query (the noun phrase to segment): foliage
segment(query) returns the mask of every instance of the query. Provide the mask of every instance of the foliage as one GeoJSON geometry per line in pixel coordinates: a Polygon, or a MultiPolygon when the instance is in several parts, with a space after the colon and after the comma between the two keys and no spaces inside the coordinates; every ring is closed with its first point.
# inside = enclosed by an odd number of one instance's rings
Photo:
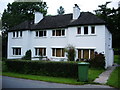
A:
{"type": "Polygon", "coordinates": [[[120,55],[114,55],[114,63],[116,63],[120,65],[120,55]]]}
{"type": "Polygon", "coordinates": [[[113,38],[113,47],[116,48],[120,48],[120,43],[117,42],[120,40],[120,19],[119,21],[120,15],[120,7],[119,7],[116,9],[112,8],[112,9],[107,7],[108,4],[112,2],[107,2],[103,5],[100,5],[98,6],[100,9],[95,10],[96,15],[101,18],[105,21],[106,21],[107,24],[106,25],[112,34],[113,38]]]}
{"type": "Polygon", "coordinates": [[[61,15],[65,13],[65,11],[63,7],[61,5],[58,10],[57,8],[57,11],[58,15],[61,15]]]}
{"type": "Polygon", "coordinates": [[[5,28],[9,29],[9,28],[14,26],[26,20],[33,20],[34,16],[34,13],[35,11],[43,13],[45,16],[47,12],[47,6],[46,2],[41,2],[43,1],[37,2],[15,2],[17,1],[13,2],[12,4],[8,3],[7,8],[8,9],[5,9],[2,16],[2,20],[3,28],[5,28]]]}
{"type": "Polygon", "coordinates": [[[87,61],[90,63],[90,67],[97,68],[105,68],[105,59],[104,55],[100,53],[98,55],[96,52],[95,56],[96,57],[90,60],[87,61]]]}
{"type": "Polygon", "coordinates": [[[24,78],[34,80],[46,81],[51,82],[61,83],[68,84],[74,84],[79,85],[87,83],[94,83],[92,82],[97,76],[98,78],[98,75],[102,73],[104,70],[102,69],[91,69],[90,67],[88,74],[88,80],[90,81],[86,82],[76,82],[78,81],[74,78],[66,78],[60,77],[46,76],[34,75],[22,74],[10,72],[3,72],[2,75],[7,76],[19,78],[24,78]]]}
{"type": "Polygon", "coordinates": [[[112,87],[120,88],[120,81],[119,77],[120,67],[116,67],[116,68],[111,74],[108,80],[107,85],[114,86],[112,87]]]}
{"type": "Polygon", "coordinates": [[[31,60],[31,50],[29,50],[24,54],[26,55],[21,58],[24,60],[31,60]]]}
{"type": "Polygon", "coordinates": [[[35,61],[19,60],[8,60],[7,59],[6,64],[8,68],[8,71],[13,72],[26,74],[41,75],[49,76],[58,77],[66,77],[77,78],[77,74],[78,68],[77,63],[73,62],[59,62],[43,61],[35,61]]]}
{"type": "Polygon", "coordinates": [[[76,50],[75,52],[75,47],[71,45],[68,45],[65,49],[65,51],[67,54],[68,61],[74,61],[75,60],[76,50]]]}

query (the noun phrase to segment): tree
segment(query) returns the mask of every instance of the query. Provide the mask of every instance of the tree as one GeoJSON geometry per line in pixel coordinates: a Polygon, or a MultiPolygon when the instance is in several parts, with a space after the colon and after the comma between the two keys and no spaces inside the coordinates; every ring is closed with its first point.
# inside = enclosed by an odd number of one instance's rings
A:
{"type": "Polygon", "coordinates": [[[107,24],[106,25],[108,29],[109,29],[112,34],[113,38],[113,47],[116,48],[120,48],[120,43],[117,42],[120,40],[120,19],[119,21],[120,15],[120,7],[119,7],[116,9],[112,8],[112,9],[107,7],[108,4],[112,2],[107,2],[103,5],[100,5],[98,6],[100,9],[95,10],[96,15],[105,21],[106,21],[107,24]]]}
{"type": "Polygon", "coordinates": [[[12,4],[8,3],[7,8],[8,9],[5,9],[2,16],[2,20],[3,28],[8,30],[9,28],[14,26],[26,20],[33,20],[34,18],[34,12],[37,11],[43,13],[45,16],[47,13],[47,6],[46,2],[42,2],[43,1],[39,2],[13,2],[12,4]]]}
{"type": "Polygon", "coordinates": [[[27,50],[29,51],[26,51],[25,56],[22,57],[23,60],[31,60],[31,54],[32,54],[31,50],[27,50]]]}
{"type": "Polygon", "coordinates": [[[63,7],[61,5],[58,10],[57,8],[57,11],[58,15],[61,15],[65,13],[65,11],[63,7]]]}

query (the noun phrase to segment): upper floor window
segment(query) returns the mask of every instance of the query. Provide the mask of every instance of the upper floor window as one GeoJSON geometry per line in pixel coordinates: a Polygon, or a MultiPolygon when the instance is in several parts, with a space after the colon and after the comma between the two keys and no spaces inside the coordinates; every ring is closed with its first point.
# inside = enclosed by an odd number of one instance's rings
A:
{"type": "Polygon", "coordinates": [[[78,27],[77,30],[77,34],[81,34],[81,27],[78,27]]]}
{"type": "Polygon", "coordinates": [[[95,34],[95,27],[93,25],[91,28],[91,34],[95,34]]]}
{"type": "Polygon", "coordinates": [[[14,39],[16,37],[22,37],[22,31],[14,31],[13,34],[14,39]]]}
{"type": "Polygon", "coordinates": [[[46,56],[46,48],[35,48],[35,55],[38,56],[46,56]]]}
{"type": "Polygon", "coordinates": [[[13,48],[13,55],[21,55],[21,48],[13,48]]]}
{"type": "Polygon", "coordinates": [[[84,29],[84,34],[88,34],[88,26],[85,26],[84,29]]]}
{"type": "Polygon", "coordinates": [[[52,48],[52,56],[59,57],[64,57],[65,54],[64,49],[65,48],[52,48]]]}
{"type": "Polygon", "coordinates": [[[65,36],[65,30],[63,29],[59,29],[61,30],[53,30],[52,32],[52,36],[65,36]]]}
{"type": "Polygon", "coordinates": [[[46,31],[36,31],[36,37],[45,37],[46,35],[46,31]]]}

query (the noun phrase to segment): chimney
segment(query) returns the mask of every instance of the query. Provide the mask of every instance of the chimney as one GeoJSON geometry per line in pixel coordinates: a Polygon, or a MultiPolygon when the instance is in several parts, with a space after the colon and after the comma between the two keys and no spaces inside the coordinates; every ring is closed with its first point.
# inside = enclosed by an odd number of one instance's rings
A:
{"type": "Polygon", "coordinates": [[[43,14],[39,12],[35,12],[34,24],[36,24],[42,20],[43,18],[43,14]]]}
{"type": "Polygon", "coordinates": [[[75,6],[73,8],[73,19],[78,19],[78,18],[80,15],[80,9],[78,5],[76,3],[75,6]]]}

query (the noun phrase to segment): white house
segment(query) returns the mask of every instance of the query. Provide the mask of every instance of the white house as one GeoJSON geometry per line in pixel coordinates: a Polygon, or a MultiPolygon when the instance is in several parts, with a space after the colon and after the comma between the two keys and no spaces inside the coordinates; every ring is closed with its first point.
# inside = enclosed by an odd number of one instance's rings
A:
{"type": "MultiPolygon", "coordinates": [[[[81,58],[89,59],[93,57],[94,56],[94,52],[102,53],[105,55],[106,61],[106,67],[112,66],[113,64],[113,57],[112,40],[112,36],[105,24],[107,24],[105,22],[93,14],[89,12],[80,12],[80,8],[75,4],[75,6],[73,9],[73,14],[69,14],[52,16],[47,16],[43,17],[43,15],[41,13],[37,12],[35,13],[35,17],[34,21],[26,21],[16,26],[15,26],[8,31],[8,53],[7,58],[10,59],[17,59],[22,57],[25,55],[26,51],[30,49],[32,52],[32,57],[38,57],[39,55],[46,56],[51,60],[57,61],[64,60],[62,59],[66,60],[66,55],[64,51],[64,48],[69,44],[73,45],[76,49],[76,59],[78,58],[82,59],[81,58]]],[[[38,58],[33,58],[33,60],[37,59],[38,58]]]]}

